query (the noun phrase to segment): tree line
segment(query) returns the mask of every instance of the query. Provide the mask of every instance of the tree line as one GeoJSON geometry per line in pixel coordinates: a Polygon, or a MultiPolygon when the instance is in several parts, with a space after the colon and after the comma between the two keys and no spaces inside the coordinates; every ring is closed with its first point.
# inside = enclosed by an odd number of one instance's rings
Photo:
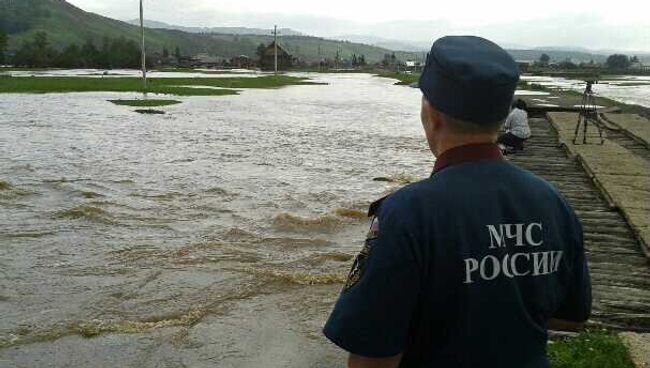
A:
{"type": "MultiPolygon", "coordinates": [[[[640,62],[637,56],[630,56],[622,54],[613,54],[608,56],[604,64],[607,69],[618,70],[622,70],[629,69],[633,65],[640,62]]],[[[574,63],[569,59],[566,59],[556,64],[563,69],[575,69],[580,66],[589,65],[591,66],[596,65],[592,59],[590,63],[578,65],[574,63]]],[[[548,66],[551,60],[550,56],[543,52],[538,61],[538,65],[544,66],[548,66]]]]}
{"type": "Polygon", "coordinates": [[[122,37],[113,39],[105,37],[98,48],[91,39],[82,45],[71,44],[59,51],[51,46],[46,32],[37,32],[31,40],[25,42],[15,53],[12,59],[8,61],[4,51],[6,47],[2,47],[2,39],[7,37],[0,35],[0,57],[16,66],[25,67],[44,67],[79,68],[138,68],[141,62],[140,58],[141,52],[137,43],[122,37]]]}

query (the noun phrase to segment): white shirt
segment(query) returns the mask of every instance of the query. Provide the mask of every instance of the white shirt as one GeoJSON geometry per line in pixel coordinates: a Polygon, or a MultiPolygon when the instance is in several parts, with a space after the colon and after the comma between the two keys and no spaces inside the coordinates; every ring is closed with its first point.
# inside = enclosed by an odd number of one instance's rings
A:
{"type": "Polygon", "coordinates": [[[514,108],[510,113],[505,122],[504,127],[507,132],[511,133],[519,138],[523,139],[527,139],[531,136],[531,132],[528,123],[528,116],[526,111],[518,108],[514,108]]]}

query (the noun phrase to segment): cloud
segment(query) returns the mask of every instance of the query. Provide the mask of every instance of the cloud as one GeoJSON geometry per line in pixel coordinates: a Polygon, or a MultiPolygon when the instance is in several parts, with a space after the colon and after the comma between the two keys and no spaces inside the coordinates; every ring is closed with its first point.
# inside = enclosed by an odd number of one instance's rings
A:
{"type": "MultiPolygon", "coordinates": [[[[417,0],[406,3],[387,6],[365,0],[332,0],[325,2],[286,0],[267,1],[257,0],[193,0],[145,0],[146,18],[186,26],[243,26],[263,28],[272,28],[274,24],[313,35],[328,37],[357,34],[414,42],[425,44],[445,34],[473,34],[483,36],[504,44],[517,44],[529,46],[566,46],[596,49],[612,49],[650,51],[650,7],[646,1],[618,0],[616,6],[602,0],[592,0],[587,8],[582,1],[547,0],[543,3],[523,3],[519,0],[508,0],[472,2],[463,1],[439,2],[417,0]]],[[[74,4],[88,10],[119,19],[133,19],[137,17],[137,0],[69,0],[74,4]]]]}

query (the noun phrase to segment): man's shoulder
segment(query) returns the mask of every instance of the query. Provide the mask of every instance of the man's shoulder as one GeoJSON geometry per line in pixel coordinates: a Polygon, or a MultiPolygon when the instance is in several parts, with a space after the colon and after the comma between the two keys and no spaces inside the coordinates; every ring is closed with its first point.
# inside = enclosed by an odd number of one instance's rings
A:
{"type": "Polygon", "coordinates": [[[371,204],[368,215],[373,216],[379,214],[380,210],[384,212],[388,211],[395,212],[399,212],[406,211],[411,212],[416,206],[413,205],[421,202],[421,200],[429,195],[433,189],[431,179],[429,178],[409,184],[384,197],[381,198],[371,204]]]}

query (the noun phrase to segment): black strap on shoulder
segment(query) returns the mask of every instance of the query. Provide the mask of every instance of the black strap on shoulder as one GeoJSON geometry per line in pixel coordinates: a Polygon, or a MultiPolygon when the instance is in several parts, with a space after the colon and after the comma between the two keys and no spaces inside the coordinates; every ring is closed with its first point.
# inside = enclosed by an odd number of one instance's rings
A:
{"type": "Polygon", "coordinates": [[[389,195],[387,195],[378,200],[375,201],[370,204],[368,212],[368,217],[371,217],[375,215],[378,211],[381,205],[386,198],[388,198],[389,195]]]}

